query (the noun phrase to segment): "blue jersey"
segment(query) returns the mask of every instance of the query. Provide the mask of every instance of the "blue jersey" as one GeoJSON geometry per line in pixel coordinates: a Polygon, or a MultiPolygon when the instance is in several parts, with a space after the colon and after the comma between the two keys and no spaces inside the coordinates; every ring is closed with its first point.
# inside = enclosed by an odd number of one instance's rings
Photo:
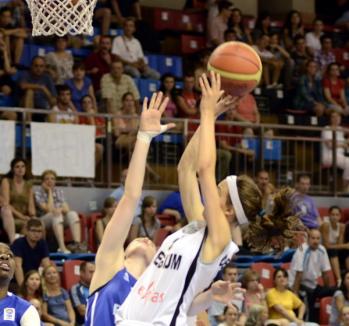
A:
{"type": "Polygon", "coordinates": [[[137,280],[124,268],[115,274],[111,280],[103,286],[98,289],[88,298],[86,315],[85,326],[94,326],[101,325],[106,326],[115,324],[115,317],[116,311],[126,298],[137,280]]]}
{"type": "MultiPolygon", "coordinates": [[[[25,318],[22,318],[27,312],[28,316],[35,311],[30,303],[15,295],[10,292],[8,292],[7,296],[0,300],[0,326],[8,326],[21,325],[26,324],[24,321],[25,318]]],[[[33,322],[32,325],[41,325],[38,323],[39,317],[36,321],[32,319],[33,322]]]]}

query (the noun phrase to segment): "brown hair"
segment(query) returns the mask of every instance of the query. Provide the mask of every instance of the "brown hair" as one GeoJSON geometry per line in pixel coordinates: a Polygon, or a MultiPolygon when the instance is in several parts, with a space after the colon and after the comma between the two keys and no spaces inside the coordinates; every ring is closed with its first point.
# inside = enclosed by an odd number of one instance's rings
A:
{"type": "Polygon", "coordinates": [[[112,208],[115,203],[116,203],[116,199],[113,197],[107,197],[104,201],[102,212],[102,215],[105,216],[107,215],[107,209],[112,208]]]}
{"type": "Polygon", "coordinates": [[[26,300],[30,299],[28,297],[27,285],[26,284],[28,280],[32,275],[37,274],[39,275],[40,282],[40,286],[39,287],[34,294],[34,297],[40,299],[42,298],[43,294],[42,284],[40,275],[38,271],[36,270],[29,270],[25,275],[22,283],[19,289],[19,292],[20,296],[26,300]]]}
{"type": "Polygon", "coordinates": [[[242,286],[243,288],[247,289],[248,283],[255,280],[255,279],[259,280],[259,276],[258,272],[255,271],[251,269],[247,269],[244,273],[241,280],[242,286]]]}
{"type": "MultiPolygon", "coordinates": [[[[292,212],[292,198],[295,192],[295,190],[289,187],[285,187],[275,194],[273,200],[273,208],[272,213],[267,215],[261,211],[252,223],[250,223],[246,232],[243,237],[251,247],[253,251],[266,252],[271,249],[278,250],[282,250],[288,244],[289,240],[294,238],[294,231],[305,231],[305,228],[298,216],[295,216],[292,212]]],[[[242,202],[246,199],[241,194],[242,202]]],[[[246,214],[250,221],[252,219],[246,214]]],[[[262,209],[260,205],[258,209],[262,209]]],[[[252,195],[244,194],[248,196],[252,195]]]]}

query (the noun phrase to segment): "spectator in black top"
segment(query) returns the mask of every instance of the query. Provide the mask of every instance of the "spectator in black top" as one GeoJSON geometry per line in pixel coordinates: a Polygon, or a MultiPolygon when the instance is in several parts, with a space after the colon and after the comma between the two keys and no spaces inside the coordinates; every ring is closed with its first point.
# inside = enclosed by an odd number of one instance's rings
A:
{"type": "Polygon", "coordinates": [[[261,35],[265,34],[270,36],[271,34],[271,18],[269,12],[262,12],[258,17],[253,31],[252,34],[254,42],[255,44],[258,39],[259,39],[261,35]]]}
{"type": "Polygon", "coordinates": [[[22,284],[24,278],[24,274],[31,270],[38,270],[40,266],[46,267],[50,264],[48,247],[46,241],[42,239],[43,233],[43,227],[41,222],[37,219],[30,219],[27,224],[27,233],[25,237],[18,238],[11,246],[11,250],[12,250],[15,256],[16,269],[15,270],[15,276],[18,286],[22,284]]]}
{"type": "Polygon", "coordinates": [[[80,265],[80,278],[79,282],[72,287],[70,291],[71,300],[76,313],[77,319],[77,325],[84,325],[84,318],[86,310],[87,301],[89,294],[89,289],[92,278],[95,270],[95,266],[93,263],[84,261],[80,265]]]}
{"type": "Polygon", "coordinates": [[[284,24],[283,33],[284,39],[283,39],[286,50],[291,50],[294,45],[294,41],[297,36],[304,36],[304,28],[301,14],[298,10],[293,10],[288,13],[284,24]]]}

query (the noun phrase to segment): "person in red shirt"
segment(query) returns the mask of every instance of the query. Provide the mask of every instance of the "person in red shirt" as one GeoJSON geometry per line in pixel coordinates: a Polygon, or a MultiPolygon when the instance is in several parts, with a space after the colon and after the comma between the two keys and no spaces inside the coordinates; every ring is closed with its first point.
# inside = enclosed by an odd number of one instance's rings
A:
{"type": "Polygon", "coordinates": [[[340,77],[340,71],[338,63],[332,63],[328,65],[326,77],[323,80],[324,95],[326,100],[329,104],[328,107],[333,110],[345,116],[349,115],[349,107],[345,95],[345,85],[344,81],[340,77]]]}
{"type": "Polygon", "coordinates": [[[251,94],[247,94],[240,100],[235,110],[232,112],[234,120],[244,122],[259,124],[260,122],[260,115],[254,96],[251,94]]]}
{"type": "Polygon", "coordinates": [[[198,106],[200,97],[199,92],[195,90],[195,78],[193,73],[187,73],[184,77],[184,81],[183,88],[177,98],[178,112],[178,117],[182,118],[186,118],[199,119],[199,113],[198,106]]]}

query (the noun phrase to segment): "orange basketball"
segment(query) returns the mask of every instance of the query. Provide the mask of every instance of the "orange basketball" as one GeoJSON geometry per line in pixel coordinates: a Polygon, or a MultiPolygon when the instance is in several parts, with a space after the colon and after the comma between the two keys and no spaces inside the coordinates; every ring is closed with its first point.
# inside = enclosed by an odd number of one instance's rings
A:
{"type": "Polygon", "coordinates": [[[259,56],[255,50],[250,46],[242,42],[230,41],[222,44],[215,49],[211,55],[208,62],[208,70],[217,72],[221,75],[222,85],[222,89],[224,89],[226,94],[229,94],[233,96],[242,96],[252,91],[258,84],[260,80],[262,72],[262,64],[259,56]]]}

